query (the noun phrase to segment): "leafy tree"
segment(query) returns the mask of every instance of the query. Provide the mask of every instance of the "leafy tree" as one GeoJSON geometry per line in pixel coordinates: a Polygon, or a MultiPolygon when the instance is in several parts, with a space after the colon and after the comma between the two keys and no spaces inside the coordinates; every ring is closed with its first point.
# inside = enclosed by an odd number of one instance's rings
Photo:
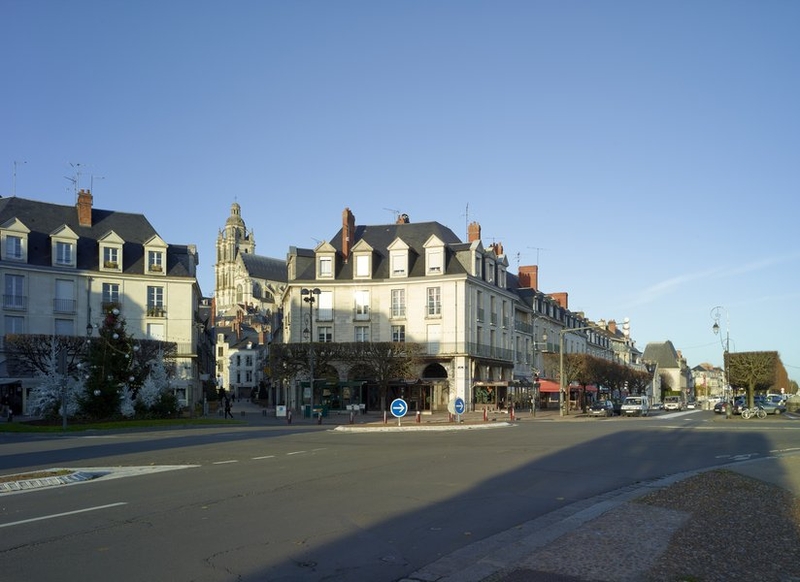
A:
{"type": "Polygon", "coordinates": [[[764,351],[760,352],[727,352],[724,357],[728,380],[732,387],[745,390],[749,408],[754,405],[754,396],[756,391],[765,391],[774,386],[780,361],[778,353],[774,351],[764,351]]]}

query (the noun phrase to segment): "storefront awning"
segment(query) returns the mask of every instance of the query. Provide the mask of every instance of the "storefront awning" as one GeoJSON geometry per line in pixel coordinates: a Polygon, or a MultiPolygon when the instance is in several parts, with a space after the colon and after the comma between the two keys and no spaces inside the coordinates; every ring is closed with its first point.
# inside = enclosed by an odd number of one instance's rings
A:
{"type": "MultiPolygon", "coordinates": [[[[559,383],[552,380],[540,379],[540,386],[539,391],[545,393],[558,393],[560,389],[559,383]]],[[[586,392],[596,392],[598,388],[594,385],[586,385],[586,392]]],[[[582,390],[582,386],[574,384],[569,387],[570,391],[582,390]]]]}

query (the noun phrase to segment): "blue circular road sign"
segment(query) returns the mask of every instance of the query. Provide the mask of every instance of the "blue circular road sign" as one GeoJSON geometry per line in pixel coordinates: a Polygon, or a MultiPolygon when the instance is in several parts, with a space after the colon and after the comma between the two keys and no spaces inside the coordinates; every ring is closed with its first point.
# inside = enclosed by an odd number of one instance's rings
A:
{"type": "Polygon", "coordinates": [[[399,418],[405,416],[408,410],[408,406],[406,402],[401,398],[397,398],[391,402],[390,409],[393,416],[399,418]]]}
{"type": "Polygon", "coordinates": [[[454,408],[456,413],[460,415],[464,413],[465,409],[465,401],[460,397],[459,397],[455,399],[454,408]]]}

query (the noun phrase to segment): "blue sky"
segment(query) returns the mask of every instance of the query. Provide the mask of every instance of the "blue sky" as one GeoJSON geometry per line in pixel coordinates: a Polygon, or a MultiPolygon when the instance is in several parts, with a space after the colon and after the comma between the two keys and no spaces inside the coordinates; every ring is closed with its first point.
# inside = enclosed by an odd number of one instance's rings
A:
{"type": "Polygon", "coordinates": [[[344,207],[352,208],[358,224],[392,223],[400,211],[414,222],[439,221],[465,239],[467,221],[481,223],[484,244],[502,242],[513,272],[520,265],[540,264],[540,290],[569,293],[569,307],[594,319],[629,319],[637,347],[670,339],[692,365],[722,362],[722,341],[711,332],[711,308],[724,306],[722,325],[736,351],[779,350],[791,378],[800,379],[800,310],[800,246],[797,234],[800,175],[800,3],[789,0],[743,1],[337,1],[82,1],[0,0],[5,27],[0,43],[3,85],[0,101],[0,193],[72,205],[76,176],[79,188],[93,188],[95,207],[144,213],[167,242],[199,246],[202,291],[213,292],[214,241],[235,200],[256,237],[258,254],[284,258],[290,246],[311,247],[338,232],[344,207]]]}

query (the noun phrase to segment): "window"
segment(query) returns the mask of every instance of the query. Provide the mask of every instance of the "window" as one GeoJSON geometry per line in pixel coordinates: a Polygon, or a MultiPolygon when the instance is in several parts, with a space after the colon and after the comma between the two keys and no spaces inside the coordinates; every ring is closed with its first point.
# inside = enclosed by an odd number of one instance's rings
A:
{"type": "Polygon", "coordinates": [[[369,255],[364,254],[362,255],[358,255],[355,257],[356,267],[356,277],[370,277],[370,259],[369,255]]]}
{"type": "Polygon", "coordinates": [[[165,315],[164,310],[164,288],[159,286],[147,286],[147,315],[154,317],[162,317],[165,315]]]}
{"type": "Polygon", "coordinates": [[[405,325],[393,325],[391,329],[392,339],[393,342],[405,342],[405,325]]]}
{"type": "Polygon", "coordinates": [[[53,311],[59,313],[75,313],[76,309],[75,292],[75,282],[71,280],[56,279],[55,284],[55,296],[54,300],[53,311]]]}
{"type": "Polygon", "coordinates": [[[24,326],[24,317],[18,316],[13,316],[7,315],[4,317],[5,331],[6,334],[21,334],[25,333],[24,326]]]}
{"type": "Polygon", "coordinates": [[[318,261],[319,271],[319,277],[327,278],[331,278],[333,274],[332,265],[332,257],[320,257],[318,261]]]}
{"type": "Polygon", "coordinates": [[[440,287],[433,287],[431,288],[427,288],[427,316],[441,316],[441,302],[440,287]]]}
{"type": "Polygon", "coordinates": [[[396,318],[402,318],[406,316],[405,289],[391,289],[391,317],[396,318]]]}
{"type": "Polygon", "coordinates": [[[61,265],[72,265],[73,246],[72,243],[66,242],[58,241],[55,243],[56,255],[56,264],[61,265]]]}
{"type": "Polygon", "coordinates": [[[479,278],[482,278],[482,260],[481,256],[476,256],[475,259],[475,270],[474,275],[479,278]]]}
{"type": "Polygon", "coordinates": [[[111,247],[105,246],[103,249],[103,266],[106,268],[115,269],[119,269],[119,249],[115,247],[111,247]]]}
{"type": "Polygon", "coordinates": [[[494,283],[494,262],[490,261],[486,261],[486,281],[490,283],[494,283]]]}
{"type": "Polygon", "coordinates": [[[148,260],[149,270],[153,272],[163,272],[163,252],[150,250],[148,253],[148,260]]]}
{"type": "Polygon", "coordinates": [[[355,319],[360,320],[364,320],[369,319],[369,290],[360,290],[355,292],[354,296],[355,302],[355,319]]]}
{"type": "Polygon", "coordinates": [[[12,236],[10,235],[5,237],[5,259],[20,260],[23,258],[22,245],[22,238],[17,236],[12,236]]]}
{"type": "Polygon", "coordinates": [[[60,336],[71,336],[75,335],[74,322],[73,320],[65,319],[55,319],[55,325],[54,329],[55,335],[60,336]]]}
{"type": "Polygon", "coordinates": [[[317,317],[318,321],[333,321],[333,291],[322,291],[317,298],[317,317]]]}
{"type": "Polygon", "coordinates": [[[443,249],[439,248],[432,249],[428,249],[426,256],[427,260],[427,273],[432,274],[440,274],[443,270],[443,249]]]}
{"type": "Polygon", "coordinates": [[[6,309],[25,309],[26,305],[26,298],[24,294],[24,276],[18,275],[6,274],[4,278],[4,300],[3,304],[6,309]]]}
{"type": "Polygon", "coordinates": [[[246,355],[245,358],[245,366],[252,367],[253,365],[253,356],[251,355],[246,355]]]}
{"type": "Polygon", "coordinates": [[[323,343],[330,343],[333,341],[332,336],[332,332],[333,328],[329,326],[318,326],[317,329],[318,342],[323,343]]]}
{"type": "Polygon", "coordinates": [[[354,329],[354,342],[369,342],[369,326],[356,326],[354,329]]]}
{"type": "Polygon", "coordinates": [[[102,290],[103,297],[102,300],[104,304],[119,304],[119,284],[115,283],[103,283],[102,290]]]}
{"type": "Polygon", "coordinates": [[[405,251],[391,251],[390,262],[391,260],[391,275],[399,277],[406,276],[407,272],[408,258],[408,252],[404,250],[405,251]]]}

